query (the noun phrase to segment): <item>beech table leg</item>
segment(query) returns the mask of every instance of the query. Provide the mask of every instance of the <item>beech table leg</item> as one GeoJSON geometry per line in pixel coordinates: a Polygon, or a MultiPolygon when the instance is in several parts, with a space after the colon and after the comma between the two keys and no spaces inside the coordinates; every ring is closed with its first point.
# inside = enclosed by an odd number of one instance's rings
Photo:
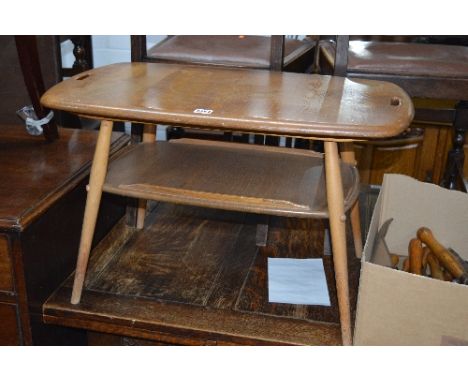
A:
{"type": "Polygon", "coordinates": [[[96,223],[102,192],[103,185],[105,180],[109,155],[111,137],[113,122],[109,121],[102,121],[96,146],[90,174],[89,189],[86,204],[81,235],[81,238],[76,269],[71,300],[71,304],[78,304],[80,301],[90,251],[96,223]]]}
{"type": "MultiPolygon", "coordinates": [[[[356,257],[361,258],[363,249],[360,217],[359,204],[358,199],[350,210],[350,214],[354,245],[355,249],[355,253],[356,257]]],[[[348,163],[352,165],[356,165],[354,146],[352,142],[341,143],[341,155],[343,162],[348,163]]]]}
{"type": "Polygon", "coordinates": [[[346,240],[344,204],[343,191],[337,142],[324,142],[325,156],[326,187],[332,245],[333,259],[335,273],[336,285],[339,309],[342,339],[344,345],[352,345],[350,312],[347,259],[346,240]]]}
{"type": "MultiPolygon", "coordinates": [[[[137,229],[142,229],[144,226],[144,222],[146,214],[147,200],[143,199],[139,199],[138,202],[137,219],[137,223],[136,225],[137,229]]],[[[150,143],[155,141],[156,137],[156,125],[145,124],[144,126],[142,143],[150,143]]]]}

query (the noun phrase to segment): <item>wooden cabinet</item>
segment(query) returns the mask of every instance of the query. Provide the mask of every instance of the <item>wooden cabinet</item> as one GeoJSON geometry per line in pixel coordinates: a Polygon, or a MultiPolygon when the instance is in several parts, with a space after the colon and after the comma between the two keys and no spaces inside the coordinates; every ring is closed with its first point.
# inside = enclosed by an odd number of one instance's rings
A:
{"type": "MultiPolygon", "coordinates": [[[[70,273],[74,268],[86,194],[86,184],[97,135],[94,131],[60,129],[60,139],[53,143],[46,143],[42,137],[33,137],[27,134],[22,126],[0,126],[0,171],[1,175],[0,190],[0,345],[28,345],[81,344],[86,343],[86,334],[80,331],[45,325],[42,320],[42,305],[48,296],[70,273]]],[[[120,199],[104,197],[103,202],[104,209],[99,217],[95,240],[99,240],[124,213],[124,206],[120,199]]],[[[115,155],[129,141],[124,135],[117,133],[112,136],[112,151],[115,155]]]]}
{"type": "Polygon", "coordinates": [[[13,286],[12,267],[9,247],[8,236],[0,233],[0,292],[13,292],[13,286]]]}
{"type": "Polygon", "coordinates": [[[13,273],[8,235],[4,234],[0,234],[0,319],[1,323],[0,336],[0,345],[17,345],[21,343],[19,324],[19,318],[17,309],[17,305],[13,303],[15,300],[13,273]]]}
{"type": "MultiPolygon", "coordinates": [[[[256,247],[256,228],[258,217],[251,214],[164,203],[150,203],[144,229],[140,230],[125,225],[125,219],[116,225],[94,250],[89,262],[86,285],[83,294],[84,303],[74,305],[70,303],[73,274],[52,294],[44,305],[44,319],[46,323],[86,329],[93,332],[88,336],[89,344],[114,345],[149,344],[204,345],[337,345],[341,343],[338,305],[332,257],[324,254],[325,226],[323,220],[276,217],[269,218],[269,234],[265,247],[256,247]],[[269,302],[267,266],[268,257],[323,258],[327,284],[330,292],[331,306],[282,304],[269,302]]],[[[356,304],[360,262],[354,255],[350,239],[348,255],[351,308],[353,312],[356,304]]]]}
{"type": "MultiPolygon", "coordinates": [[[[417,137],[407,137],[383,142],[361,143],[355,143],[356,155],[361,182],[366,184],[381,185],[384,173],[395,173],[407,175],[422,181],[431,182],[435,184],[440,184],[445,169],[448,152],[452,146],[453,128],[448,124],[425,122],[414,122],[411,126],[413,130],[418,130],[422,133],[417,137]]],[[[468,179],[468,145],[465,145],[465,154],[464,177],[468,179]]]]}
{"type": "Polygon", "coordinates": [[[423,146],[424,130],[419,128],[413,127],[408,134],[392,139],[368,142],[359,142],[355,143],[356,157],[360,174],[361,182],[365,184],[382,184],[384,173],[397,173],[415,177],[417,176],[419,169],[419,163],[421,155],[421,150],[423,146]]]}
{"type": "MultiPolygon", "coordinates": [[[[453,140],[453,110],[457,102],[436,100],[414,99],[415,107],[421,109],[423,113],[416,113],[415,119],[410,126],[413,133],[405,136],[381,142],[376,141],[370,142],[359,142],[355,143],[359,171],[362,183],[380,185],[382,181],[384,173],[396,173],[411,176],[421,181],[430,182],[437,184],[441,183],[446,165],[448,151],[452,148],[453,140]]],[[[468,179],[468,145],[465,143],[465,154],[464,177],[468,179]]]]}
{"type": "Polygon", "coordinates": [[[19,317],[16,304],[0,303],[0,317],[2,324],[2,328],[0,331],[0,346],[9,345],[20,345],[22,342],[20,335],[19,321],[19,317]]]}

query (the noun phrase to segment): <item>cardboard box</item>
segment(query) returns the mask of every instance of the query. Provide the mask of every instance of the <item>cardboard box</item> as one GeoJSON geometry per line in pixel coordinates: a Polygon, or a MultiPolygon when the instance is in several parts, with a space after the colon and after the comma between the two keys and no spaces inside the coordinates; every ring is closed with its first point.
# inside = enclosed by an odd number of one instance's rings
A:
{"type": "Polygon", "coordinates": [[[354,345],[432,345],[468,343],[468,286],[433,279],[408,273],[383,266],[375,261],[380,257],[374,252],[386,250],[379,246],[374,250],[374,244],[378,230],[386,220],[393,218],[385,238],[390,253],[407,256],[409,241],[415,236],[419,227],[425,226],[431,229],[436,237],[444,246],[453,248],[464,260],[468,260],[468,195],[457,191],[450,191],[432,184],[422,183],[405,175],[384,175],[384,181],[373,214],[363,254],[357,308],[354,338],[354,345]]]}

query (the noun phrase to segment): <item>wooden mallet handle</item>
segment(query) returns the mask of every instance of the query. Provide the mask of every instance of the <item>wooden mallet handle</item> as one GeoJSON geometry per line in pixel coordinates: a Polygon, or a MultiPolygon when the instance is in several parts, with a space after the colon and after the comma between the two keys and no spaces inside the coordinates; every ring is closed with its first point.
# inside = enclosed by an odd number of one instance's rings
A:
{"type": "Polygon", "coordinates": [[[403,266],[402,270],[406,272],[410,272],[409,259],[409,257],[408,257],[404,260],[403,265],[403,266]]]}
{"type": "Polygon", "coordinates": [[[409,264],[410,272],[418,275],[422,275],[422,269],[423,249],[422,242],[415,238],[410,241],[408,250],[409,254],[409,264]]]}
{"type": "Polygon", "coordinates": [[[450,272],[455,278],[460,278],[465,272],[463,267],[453,255],[443,246],[439,243],[433,235],[431,230],[426,227],[421,227],[417,232],[417,237],[430,248],[432,252],[446,270],[450,272]]]}
{"type": "Polygon", "coordinates": [[[424,246],[422,262],[422,263],[423,272],[424,274],[427,267],[427,263],[428,265],[427,259],[429,255],[431,252],[430,248],[426,246],[425,248],[424,246]]]}
{"type": "Polygon", "coordinates": [[[444,280],[444,276],[442,270],[441,270],[439,262],[433,253],[429,253],[428,258],[427,256],[427,261],[429,265],[431,273],[431,277],[435,279],[444,280]]]}

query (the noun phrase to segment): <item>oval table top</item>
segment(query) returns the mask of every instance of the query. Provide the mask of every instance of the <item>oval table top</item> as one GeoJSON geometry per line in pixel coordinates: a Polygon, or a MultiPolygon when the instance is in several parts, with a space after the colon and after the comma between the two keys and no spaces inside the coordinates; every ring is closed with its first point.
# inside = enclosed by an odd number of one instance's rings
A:
{"type": "Polygon", "coordinates": [[[54,86],[46,92],[40,101],[47,107],[101,119],[201,127],[215,129],[310,138],[339,140],[380,138],[398,135],[410,124],[414,114],[413,102],[401,87],[388,82],[309,74],[223,68],[157,63],[120,63],[94,69],[77,75],[54,86]]]}

